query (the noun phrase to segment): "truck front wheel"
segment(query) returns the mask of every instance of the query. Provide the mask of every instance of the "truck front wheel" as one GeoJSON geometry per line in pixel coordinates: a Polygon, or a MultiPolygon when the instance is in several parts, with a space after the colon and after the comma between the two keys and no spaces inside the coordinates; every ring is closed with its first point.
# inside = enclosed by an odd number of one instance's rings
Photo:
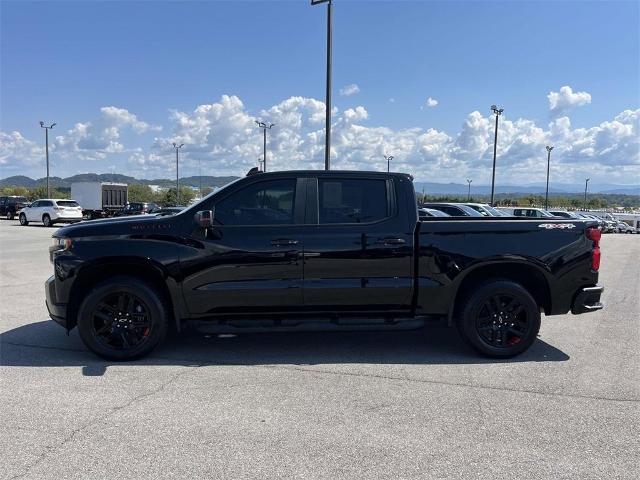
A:
{"type": "Polygon", "coordinates": [[[512,281],[504,280],[494,280],[470,292],[465,298],[457,320],[457,326],[464,340],[479,352],[490,357],[503,358],[515,356],[525,351],[532,345],[536,338],[540,327],[540,309],[536,302],[529,292],[521,285],[512,281]]]}
{"type": "Polygon", "coordinates": [[[160,295],[152,286],[139,279],[131,277],[120,276],[108,279],[93,289],[81,304],[78,313],[78,327],[80,336],[86,347],[98,355],[109,360],[125,361],[143,357],[148,354],[165,339],[168,328],[168,310],[160,295]]]}

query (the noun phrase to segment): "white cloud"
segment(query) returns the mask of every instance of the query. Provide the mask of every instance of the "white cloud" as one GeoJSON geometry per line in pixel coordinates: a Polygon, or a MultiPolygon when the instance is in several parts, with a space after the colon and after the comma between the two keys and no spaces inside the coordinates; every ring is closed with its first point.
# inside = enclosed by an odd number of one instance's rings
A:
{"type": "Polygon", "coordinates": [[[138,119],[136,115],[125,109],[112,106],[100,108],[100,115],[92,121],[76,123],[72,128],[61,134],[56,136],[51,146],[52,151],[55,151],[58,157],[63,159],[70,158],[88,161],[102,160],[110,154],[126,152],[126,148],[121,137],[124,132],[130,131],[137,135],[152,131],[161,131],[161,127],[151,125],[138,119]]]}
{"type": "Polygon", "coordinates": [[[438,105],[438,101],[435,99],[429,96],[424,105],[424,106],[428,108],[433,108],[437,106],[438,105]]]}
{"type": "MultiPolygon", "coordinates": [[[[153,143],[134,147],[122,139],[122,131],[129,131],[138,139],[136,130],[150,132],[154,127],[141,125],[123,109],[102,111],[96,121],[78,123],[66,133],[55,139],[55,161],[66,158],[67,164],[60,163],[53,173],[68,175],[86,170],[105,171],[99,165],[117,164],[120,172],[147,178],[172,177],[175,158],[171,142],[186,143],[181,152],[181,171],[186,175],[197,175],[199,159],[205,175],[241,175],[257,164],[258,157],[262,155],[262,134],[253,121],[257,118],[277,124],[268,133],[268,169],[273,170],[323,168],[325,103],[312,98],[291,97],[259,112],[250,112],[238,96],[223,95],[218,101],[197,106],[190,112],[171,111],[167,133],[156,137],[153,143]],[[86,160],[92,158],[104,161],[87,166],[86,160]]],[[[332,117],[332,165],[337,169],[385,170],[386,164],[383,154],[394,155],[394,169],[413,174],[416,179],[443,182],[461,182],[472,177],[476,185],[490,182],[495,117],[475,111],[468,114],[457,132],[447,132],[431,128],[394,129],[373,124],[364,105],[341,110],[335,107],[332,117]]],[[[545,145],[553,145],[552,176],[555,182],[574,182],[587,177],[610,183],[640,183],[640,110],[626,110],[611,119],[589,128],[574,128],[568,115],[557,116],[546,126],[525,118],[511,119],[506,115],[500,117],[497,182],[527,184],[545,180],[545,145]]],[[[31,174],[44,161],[41,142],[27,139],[18,132],[0,133],[0,163],[4,172],[31,174]]]]}
{"type": "Polygon", "coordinates": [[[574,92],[570,86],[562,86],[558,92],[551,91],[547,96],[549,103],[549,108],[552,113],[563,113],[575,107],[585,105],[591,103],[591,95],[587,92],[574,92]]]}
{"type": "Polygon", "coordinates": [[[355,84],[350,84],[343,87],[339,90],[340,95],[345,96],[349,96],[354,95],[360,92],[360,89],[358,85],[354,83],[355,84]]]}
{"type": "Polygon", "coordinates": [[[354,109],[348,109],[344,111],[343,115],[346,121],[350,121],[351,122],[355,121],[364,120],[368,118],[368,113],[364,107],[359,106],[354,109]]]}

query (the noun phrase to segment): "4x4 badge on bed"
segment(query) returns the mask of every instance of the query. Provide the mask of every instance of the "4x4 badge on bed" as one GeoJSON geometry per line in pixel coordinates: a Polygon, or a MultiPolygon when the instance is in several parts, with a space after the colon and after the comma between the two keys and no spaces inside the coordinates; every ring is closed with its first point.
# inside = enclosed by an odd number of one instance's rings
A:
{"type": "Polygon", "coordinates": [[[575,224],[569,224],[563,223],[555,224],[549,223],[546,223],[538,225],[539,228],[552,229],[570,229],[575,228],[575,224]]]}

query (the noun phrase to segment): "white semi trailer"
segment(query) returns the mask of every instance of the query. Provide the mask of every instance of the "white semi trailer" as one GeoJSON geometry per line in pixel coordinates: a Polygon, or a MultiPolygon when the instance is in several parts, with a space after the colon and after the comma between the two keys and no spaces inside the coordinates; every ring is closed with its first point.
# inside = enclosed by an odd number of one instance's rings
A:
{"type": "Polygon", "coordinates": [[[92,219],[112,216],[127,204],[128,188],[127,184],[100,182],[76,182],[71,184],[71,197],[79,203],[83,210],[83,215],[87,218],[92,219]]]}

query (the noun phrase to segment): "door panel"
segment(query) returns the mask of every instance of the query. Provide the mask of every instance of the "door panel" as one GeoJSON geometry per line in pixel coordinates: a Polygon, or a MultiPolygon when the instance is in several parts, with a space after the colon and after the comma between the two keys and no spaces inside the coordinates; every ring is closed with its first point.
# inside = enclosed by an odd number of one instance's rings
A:
{"type": "Polygon", "coordinates": [[[27,209],[26,214],[28,222],[29,221],[37,221],[41,219],[37,217],[39,210],[40,212],[39,202],[37,202],[35,207],[31,207],[27,209]]]}
{"type": "Polygon", "coordinates": [[[303,241],[300,210],[304,207],[304,183],[293,179],[277,179],[258,182],[240,187],[221,199],[215,199],[210,208],[214,210],[214,226],[206,230],[194,226],[191,238],[194,247],[190,256],[180,259],[184,275],[183,292],[191,313],[198,315],[239,311],[257,311],[267,313],[284,310],[298,309],[302,306],[303,241]]]}
{"type": "Polygon", "coordinates": [[[369,180],[347,179],[343,180],[333,178],[325,180],[320,178],[317,187],[317,217],[320,224],[305,231],[304,270],[304,307],[311,310],[347,310],[354,309],[379,310],[405,308],[410,305],[413,280],[413,231],[402,231],[409,223],[404,212],[395,207],[395,191],[393,182],[378,178],[369,180]]]}

